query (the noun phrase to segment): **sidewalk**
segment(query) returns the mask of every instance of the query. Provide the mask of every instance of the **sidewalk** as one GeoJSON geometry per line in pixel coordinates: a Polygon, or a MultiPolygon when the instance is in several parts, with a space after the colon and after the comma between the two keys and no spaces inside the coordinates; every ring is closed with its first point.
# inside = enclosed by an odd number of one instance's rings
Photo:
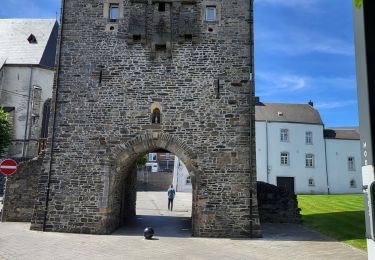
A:
{"type": "Polygon", "coordinates": [[[263,225],[264,238],[255,240],[239,239],[226,239],[194,238],[190,236],[191,194],[177,192],[175,203],[175,210],[171,214],[167,209],[165,193],[149,192],[138,192],[137,211],[139,215],[128,224],[109,236],[56,233],[46,233],[29,231],[29,223],[0,223],[0,259],[122,259],[161,259],[176,258],[180,260],[185,259],[273,259],[367,259],[366,253],[330,239],[318,233],[306,229],[298,225],[263,225]],[[142,230],[147,226],[152,226],[156,231],[155,240],[144,240],[142,230]]]}

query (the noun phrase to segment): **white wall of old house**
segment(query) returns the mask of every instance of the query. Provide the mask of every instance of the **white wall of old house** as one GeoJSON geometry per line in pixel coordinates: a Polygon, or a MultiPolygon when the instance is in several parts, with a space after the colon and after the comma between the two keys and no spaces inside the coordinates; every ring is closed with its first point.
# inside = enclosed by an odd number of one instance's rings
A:
{"type": "Polygon", "coordinates": [[[187,182],[189,175],[189,173],[184,163],[177,157],[176,156],[174,161],[173,180],[173,185],[175,188],[177,192],[192,192],[192,184],[187,182]]]}
{"type": "Polygon", "coordinates": [[[326,161],[324,149],[323,125],[308,124],[279,122],[274,122],[256,121],[256,141],[257,175],[258,181],[262,181],[277,185],[277,177],[293,177],[295,190],[296,194],[323,194],[327,193],[326,161]],[[281,129],[288,129],[290,139],[286,142],[280,142],[280,133],[281,129]],[[314,154],[314,166],[310,168],[305,165],[306,154],[314,154]],[[281,152],[289,152],[289,164],[285,166],[281,164],[281,152]],[[312,132],[313,138],[312,144],[306,144],[306,132],[312,132]],[[314,182],[313,186],[308,184],[311,177],[314,182]]]}
{"type": "Polygon", "coordinates": [[[330,193],[342,194],[343,193],[362,193],[362,180],[361,163],[360,140],[348,140],[330,139],[326,139],[327,157],[327,165],[329,180],[330,193]],[[348,160],[349,156],[354,158],[354,168],[349,170],[349,165],[348,160]],[[352,179],[355,185],[351,186],[351,183],[352,179]]]}
{"type": "Polygon", "coordinates": [[[40,133],[43,113],[43,105],[46,100],[52,97],[52,91],[54,75],[54,71],[50,69],[46,69],[41,67],[21,66],[4,66],[3,70],[4,74],[1,83],[2,92],[0,98],[0,103],[2,106],[15,107],[13,114],[13,143],[9,150],[9,157],[35,156],[37,152],[37,141],[40,137],[40,133]],[[30,140],[30,144],[24,147],[23,139],[30,140]],[[28,125],[25,137],[26,122],[28,125]],[[28,104],[29,106],[29,113],[27,116],[28,104]],[[34,128],[33,132],[30,128],[34,128]]]}

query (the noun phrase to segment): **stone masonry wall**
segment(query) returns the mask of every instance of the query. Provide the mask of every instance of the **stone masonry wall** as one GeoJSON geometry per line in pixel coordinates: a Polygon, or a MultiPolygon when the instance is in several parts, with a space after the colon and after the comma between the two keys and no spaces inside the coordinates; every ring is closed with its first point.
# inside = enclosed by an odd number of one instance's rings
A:
{"type": "Polygon", "coordinates": [[[0,174],[0,197],[2,197],[4,192],[4,188],[5,180],[6,179],[4,175],[2,174],[0,174]]]}
{"type": "Polygon", "coordinates": [[[234,237],[261,236],[257,207],[256,190],[253,85],[249,78],[253,67],[252,46],[252,1],[202,0],[192,1],[178,0],[166,1],[164,11],[159,6],[161,1],[123,0],[66,0],[63,15],[59,72],[54,92],[53,107],[56,106],[54,137],[50,142],[44,174],[40,186],[41,190],[31,228],[40,230],[44,224],[47,231],[94,233],[109,233],[119,226],[124,209],[120,205],[125,205],[121,182],[125,182],[134,161],[146,153],[160,149],[164,149],[174,153],[196,171],[190,171],[193,175],[193,226],[195,236],[234,237]],[[109,3],[120,3],[120,20],[112,21],[108,19],[105,11],[109,3]],[[204,19],[206,6],[217,6],[217,21],[207,23],[204,19]],[[43,204],[48,186],[51,186],[47,223],[43,222],[43,204]],[[151,124],[153,108],[159,108],[161,124],[151,124]],[[46,184],[49,174],[52,185],[46,184]],[[193,153],[185,153],[186,147],[193,153]]]}
{"type": "Polygon", "coordinates": [[[37,196],[37,192],[38,182],[41,175],[41,170],[43,158],[39,157],[29,161],[23,162],[18,165],[17,173],[7,177],[6,187],[4,199],[3,210],[3,221],[24,222],[30,222],[31,220],[35,202],[37,196]]]}
{"type": "Polygon", "coordinates": [[[138,172],[137,179],[137,190],[140,191],[166,191],[173,182],[173,174],[169,172],[149,172],[146,171],[142,172],[138,172]]]}
{"type": "Polygon", "coordinates": [[[270,184],[262,182],[258,182],[257,186],[260,221],[266,223],[300,223],[302,219],[298,205],[297,197],[295,194],[288,192],[283,188],[270,184]]]}

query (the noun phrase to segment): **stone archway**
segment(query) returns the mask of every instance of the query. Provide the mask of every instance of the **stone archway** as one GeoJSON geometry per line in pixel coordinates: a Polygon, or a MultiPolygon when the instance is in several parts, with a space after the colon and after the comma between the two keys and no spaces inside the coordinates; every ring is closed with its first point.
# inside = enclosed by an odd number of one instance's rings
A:
{"type": "Polygon", "coordinates": [[[113,231],[124,223],[124,218],[133,216],[135,215],[136,185],[135,187],[136,172],[134,167],[136,160],[145,154],[153,151],[162,150],[168,151],[174,154],[183,161],[192,177],[193,192],[192,207],[192,229],[193,235],[197,235],[197,212],[196,208],[197,204],[196,187],[200,174],[200,170],[196,161],[196,156],[189,146],[178,138],[169,134],[152,132],[147,134],[138,136],[125,143],[121,144],[114,149],[112,160],[112,171],[108,188],[104,197],[110,206],[106,220],[107,233],[113,231]]]}

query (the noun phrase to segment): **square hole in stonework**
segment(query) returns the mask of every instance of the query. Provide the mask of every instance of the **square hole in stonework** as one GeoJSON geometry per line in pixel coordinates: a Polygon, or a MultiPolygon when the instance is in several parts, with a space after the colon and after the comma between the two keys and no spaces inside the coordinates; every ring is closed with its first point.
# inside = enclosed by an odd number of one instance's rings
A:
{"type": "Polygon", "coordinates": [[[133,41],[141,41],[141,35],[133,35],[133,41]]]}
{"type": "Polygon", "coordinates": [[[156,44],[155,46],[155,50],[158,51],[166,51],[166,44],[156,44]]]}
{"type": "Polygon", "coordinates": [[[185,34],[184,37],[186,41],[191,41],[193,37],[191,34],[185,34]]]}
{"type": "Polygon", "coordinates": [[[165,3],[163,2],[159,2],[158,11],[161,12],[165,12],[165,3]]]}

